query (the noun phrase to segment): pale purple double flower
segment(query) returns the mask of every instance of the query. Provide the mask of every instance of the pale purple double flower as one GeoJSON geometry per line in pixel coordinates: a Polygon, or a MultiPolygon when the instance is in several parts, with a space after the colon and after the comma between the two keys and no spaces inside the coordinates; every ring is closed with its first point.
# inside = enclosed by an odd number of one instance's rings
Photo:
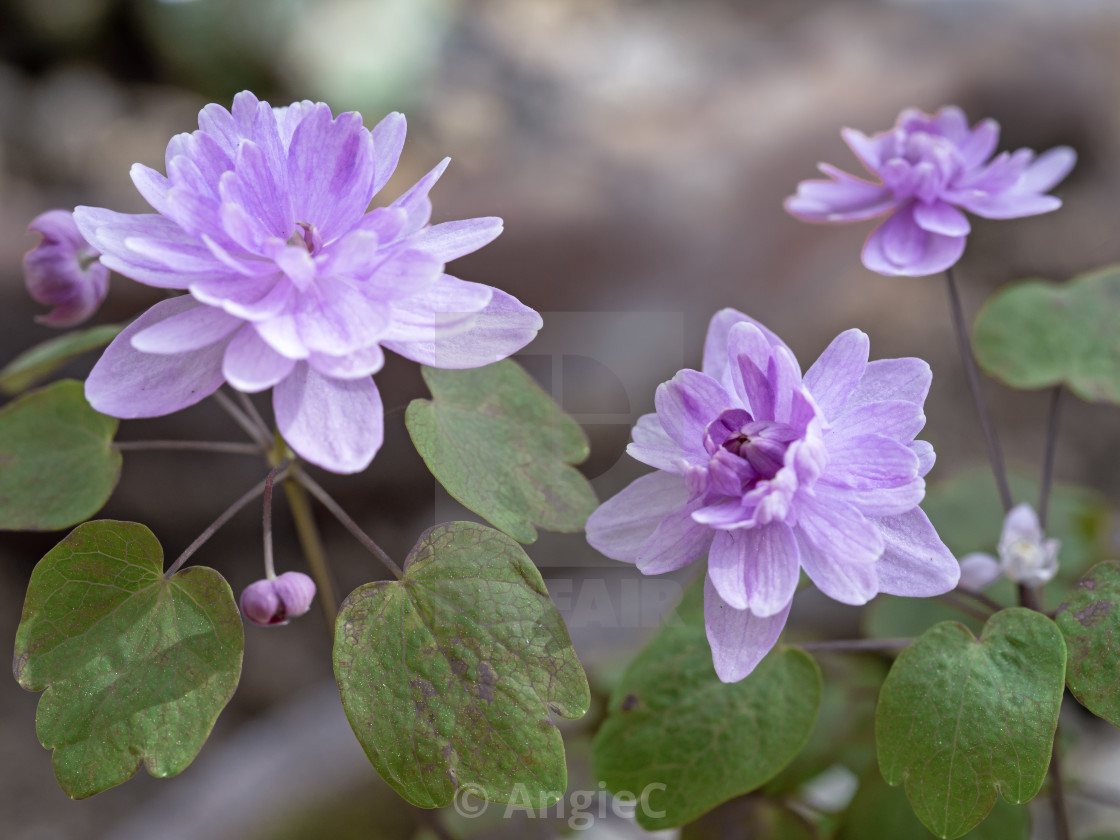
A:
{"type": "Polygon", "coordinates": [[[74,216],[83,235],[102,255],[102,265],[147,285],[189,292],[154,305],[112,342],[86,382],[86,394],[94,409],[126,419],[168,414],[200,401],[226,382],[244,393],[271,389],[278,430],[300,457],[337,473],[358,472],[369,464],[383,440],[383,406],[371,375],[383,367],[383,347],[420,363],[443,368],[474,368],[505,358],[532,340],[542,323],[538,314],[501,290],[446,275],[444,264],[484,246],[503,230],[499,218],[479,218],[429,225],[432,208],[428,195],[449,161],[445,160],[390,205],[366,210],[395,169],[405,140],[405,118],[394,112],[369,131],[354,111],[333,117],[327,104],[304,101],[276,109],[245,91],[235,98],[231,112],[213,103],[200,111],[198,131],[173,137],[166,150],[166,176],[138,163],[132,169],[133,182],[157,213],[133,216],[93,207],[77,207],[74,216]]]}
{"type": "Polygon", "coordinates": [[[954,589],[961,569],[919,506],[925,491],[924,477],[935,461],[931,445],[914,439],[925,423],[923,407],[931,380],[930,366],[916,357],[870,361],[868,336],[855,329],[840,334],[803,376],[793,353],[776,335],[740,311],[724,309],[713,317],[705,343],[702,371],[683,370],[656,390],[656,413],[642,416],[635,427],[628,454],[656,468],[599,507],[586,524],[589,543],[608,557],[635,564],[645,575],[674,571],[708,554],[704,616],[717,674],[726,683],[746,677],[773,646],[785,625],[802,568],[825,595],[847,604],[864,604],[879,592],[925,598],[954,589]]]}
{"type": "Polygon", "coordinates": [[[1074,150],[1059,146],[1038,156],[1026,148],[992,157],[999,139],[999,125],[989,118],[970,128],[962,109],[949,105],[931,116],[913,108],[903,111],[893,129],[870,137],[850,128],[842,132],[845,141],[878,183],[863,180],[823,162],[818,166],[829,179],[800,182],[797,193],[784,202],[788,213],[812,222],[850,222],[890,214],[868,237],[861,256],[866,267],[881,274],[919,276],[940,272],[956,264],[963,252],[971,224],[962,209],[984,218],[1003,219],[1035,215],[1055,210],[1062,204],[1057,197],[1045,195],[1069,173],[1077,160],[1074,150]]]}

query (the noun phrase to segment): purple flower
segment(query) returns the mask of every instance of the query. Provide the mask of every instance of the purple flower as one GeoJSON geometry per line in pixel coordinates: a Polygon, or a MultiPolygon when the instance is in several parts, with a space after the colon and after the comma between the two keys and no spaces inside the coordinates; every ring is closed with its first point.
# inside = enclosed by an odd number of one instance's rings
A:
{"type": "Polygon", "coordinates": [[[99,253],[83,238],[70,211],[55,209],[37,216],[29,225],[29,230],[40,233],[43,237],[39,245],[26,254],[23,262],[26,285],[30,294],[36,301],[54,307],[47,315],[35,318],[41,323],[56,327],[69,327],[86,320],[103,303],[108,287],[109,269],[99,262],[99,253]]]}
{"type": "Polygon", "coordinates": [[[290,619],[305,614],[309,609],[316,592],[316,586],[310,577],[300,572],[286,572],[274,578],[258,580],[245,588],[240,599],[240,607],[245,616],[253,623],[264,626],[287,624],[290,619]]]}
{"type": "Polygon", "coordinates": [[[867,268],[885,275],[921,276],[940,272],[954,265],[963,253],[970,224],[962,209],[991,220],[1042,214],[1059,208],[1061,200],[1045,194],[1067,175],[1077,159],[1073,149],[1058,146],[1037,157],[1028,148],[992,157],[999,138],[999,125],[989,118],[970,129],[962,109],[949,105],[931,116],[915,109],[903,111],[893,129],[870,137],[852,129],[844,129],[841,135],[866,168],[879,179],[879,184],[866,181],[823,163],[818,166],[830,179],[803,181],[785,203],[786,211],[810,222],[849,222],[888,214],[863,245],[862,260],[867,268]]]}
{"type": "Polygon", "coordinates": [[[979,592],[1002,574],[1015,582],[1032,588],[1044,585],[1057,574],[1060,540],[1045,538],[1037,514],[1029,504],[1021,503],[1013,508],[1006,516],[997,549],[999,557],[979,552],[967,555],[961,559],[962,578],[960,586],[979,592]]]}
{"type": "Polygon", "coordinates": [[[777,336],[743,313],[725,308],[711,319],[701,371],[683,370],[656,390],[656,413],[642,416],[635,427],[628,454],[659,470],[640,478],[598,508],[587,523],[587,540],[602,553],[653,575],[678,569],[709,553],[704,610],[716,672],[725,683],[745,678],[773,646],[785,624],[802,568],[825,595],[847,604],[864,604],[879,592],[924,598],[951,590],[957,583],[960,568],[918,505],[924,495],[924,477],[935,461],[931,445],[914,439],[924,424],[923,404],[932,378],[926,362],[913,358],[868,361],[869,338],[855,328],[839,335],[803,376],[793,354],[777,336]]]}
{"type": "Polygon", "coordinates": [[[366,468],[383,441],[383,407],[371,375],[383,367],[383,347],[420,363],[443,368],[475,368],[505,358],[528,343],[542,324],[538,314],[501,290],[445,275],[443,264],[487,244],[502,231],[500,218],[480,218],[429,225],[432,207],[428,194],[448,164],[446,159],[391,204],[366,212],[371,200],[394,172],[405,138],[405,117],[394,112],[369,131],[354,111],[333,117],[327,104],[305,102],[278,109],[244,91],[235,98],[231,112],[213,103],[200,111],[198,131],[173,137],[166,151],[167,177],[139,163],[132,167],[132,181],[157,214],[127,215],[100,208],[78,207],[74,215],[82,232],[102,253],[103,264],[144,284],[190,292],[152,306],[110,345],[86,382],[86,397],[97,410],[120,418],[149,417],[173,412],[204,399],[224,382],[245,393],[272,389],[277,428],[298,455],[329,470],[348,474],[366,468]]]}

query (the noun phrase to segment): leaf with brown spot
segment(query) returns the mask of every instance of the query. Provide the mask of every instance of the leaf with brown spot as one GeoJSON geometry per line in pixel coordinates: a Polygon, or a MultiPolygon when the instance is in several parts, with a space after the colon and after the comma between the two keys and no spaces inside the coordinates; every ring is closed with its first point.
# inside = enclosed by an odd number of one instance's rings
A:
{"type": "Polygon", "coordinates": [[[1079,702],[1095,714],[1120,727],[1120,610],[1113,609],[1120,598],[1120,564],[1110,561],[1096,565],[1074,586],[1058,609],[1055,620],[1065,639],[1069,654],[1066,676],[1067,685],[1079,702]]]}
{"type": "Polygon", "coordinates": [[[477,523],[455,522],[434,527],[423,534],[406,560],[401,581],[368,583],[350,594],[339,609],[333,663],[347,717],[374,768],[408,801],[423,808],[450,805],[458,787],[470,785],[474,795],[505,803],[544,796],[554,801],[567,787],[563,742],[551,714],[571,719],[583,716],[590,703],[588,684],[560,615],[550,599],[539,573],[519,545],[506,535],[477,523]]]}

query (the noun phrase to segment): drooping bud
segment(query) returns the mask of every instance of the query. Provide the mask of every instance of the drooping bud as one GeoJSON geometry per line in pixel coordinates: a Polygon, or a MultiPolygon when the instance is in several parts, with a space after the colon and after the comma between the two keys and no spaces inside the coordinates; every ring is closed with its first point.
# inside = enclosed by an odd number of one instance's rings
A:
{"type": "Polygon", "coordinates": [[[24,271],[27,290],[36,301],[54,307],[47,315],[35,318],[41,323],[56,327],[72,326],[86,320],[100,305],[107,293],[109,269],[99,261],[100,254],[81,235],[70,211],[57,209],[48,211],[36,217],[28,228],[43,235],[42,242],[24,256],[24,271]]]}
{"type": "Polygon", "coordinates": [[[301,572],[286,572],[273,579],[261,579],[247,586],[240,597],[240,607],[246,618],[256,624],[264,626],[286,624],[292,618],[308,612],[317,589],[311,578],[301,572]]]}
{"type": "Polygon", "coordinates": [[[1045,584],[1055,576],[1058,568],[1057,555],[1061,543],[1055,539],[1045,539],[1037,515],[1031,506],[1025,503],[1017,506],[1008,513],[998,546],[1001,567],[1005,575],[1018,583],[1032,588],[1045,584]]]}

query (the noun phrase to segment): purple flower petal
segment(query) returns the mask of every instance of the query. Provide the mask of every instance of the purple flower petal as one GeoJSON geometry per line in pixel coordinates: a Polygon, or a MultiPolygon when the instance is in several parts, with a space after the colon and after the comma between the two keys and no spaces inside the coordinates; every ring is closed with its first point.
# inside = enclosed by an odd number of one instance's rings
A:
{"type": "Polygon", "coordinates": [[[156,303],[118,335],[105,351],[86,380],[85,394],[92,407],[104,414],[121,418],[153,417],[168,414],[194,404],[213,393],[224,381],[221,366],[227,342],[223,340],[197,350],[175,355],[155,355],[138,351],[131,344],[132,337],[147,328],[199,306],[190,296],[182,296],[156,303]]]}
{"type": "Polygon", "coordinates": [[[904,483],[893,486],[866,488],[855,488],[847,484],[838,483],[826,473],[820,480],[821,485],[826,485],[830,497],[845,503],[856,509],[866,518],[873,519],[904,514],[917,507],[925,496],[926,485],[922,477],[917,476],[904,483]]]}
{"type": "Polygon", "coordinates": [[[273,405],[279,431],[294,451],[307,461],[337,473],[354,473],[365,470],[383,442],[383,405],[377,388],[371,378],[341,380],[325,377],[302,362],[297,364],[290,375],[274,387],[273,405]]]}
{"type": "Polygon", "coordinates": [[[627,454],[639,461],[655,468],[673,473],[680,473],[682,469],[682,462],[701,466],[708,460],[704,455],[694,452],[686,452],[666,434],[657,414],[653,413],[641,416],[632,430],[633,442],[627,446],[627,454]]]}
{"type": "MultiPolygon", "coordinates": [[[[489,291],[491,295],[489,302],[482,310],[472,315],[453,311],[425,313],[425,306],[419,306],[414,299],[394,308],[395,318],[381,343],[384,347],[421,364],[447,369],[459,369],[483,366],[508,357],[532,341],[544,322],[537,312],[501,290],[462,281],[444,274],[438,285],[446,289],[448,281],[489,291]],[[407,318],[400,315],[407,308],[407,318]]],[[[477,294],[471,290],[466,296],[477,294]]]]}
{"type": "Polygon", "coordinates": [[[865,220],[879,216],[893,209],[898,203],[893,190],[881,184],[870,183],[822,163],[820,167],[831,180],[807,180],[799,183],[796,194],[786,199],[784,206],[787,212],[805,221],[829,223],[865,220]]]}
{"type": "Polygon", "coordinates": [[[966,235],[970,232],[971,226],[966,216],[957,208],[946,202],[938,200],[931,203],[917,202],[913,205],[913,217],[917,226],[928,232],[953,237],[958,237],[966,235]]]}
{"type": "Polygon", "coordinates": [[[402,233],[406,235],[416,232],[429,223],[432,209],[429,193],[446,169],[450,162],[450,158],[445,158],[394,202],[390,207],[402,209],[407,213],[407,219],[402,233]]]}
{"type": "Polygon", "coordinates": [[[910,443],[909,447],[914,454],[918,457],[919,463],[918,475],[923,477],[927,475],[934,465],[936,457],[932,445],[925,441],[921,440],[917,440],[910,443]]]}
{"type": "Polygon", "coordinates": [[[787,620],[792,600],[780,611],[770,617],[759,617],[747,610],[737,610],[722,599],[709,576],[705,581],[704,597],[706,634],[712,650],[714,667],[720,680],[726,683],[738,682],[750,674],[776,643],[787,620]]]}
{"type": "Polygon", "coordinates": [[[850,396],[861,381],[868,364],[870,342],[868,336],[858,329],[851,329],[837,336],[805,374],[804,383],[827,418],[831,420],[841,415],[850,396]]]}
{"type": "Polygon", "coordinates": [[[716,530],[710,547],[708,559],[708,578],[724,602],[738,610],[746,610],[749,604],[749,594],[746,582],[746,570],[749,563],[753,562],[753,558],[746,553],[746,542],[743,538],[744,535],[761,529],[728,531],[724,530],[716,530]]]}
{"type": "Polygon", "coordinates": [[[1003,571],[997,558],[989,554],[977,552],[968,554],[960,560],[960,578],[958,584],[958,588],[979,592],[995,581],[1002,575],[1003,571]]]}
{"type": "Polygon", "coordinates": [[[912,208],[900,208],[872,232],[864,246],[862,260],[866,267],[881,274],[901,276],[923,276],[943,271],[957,262],[963,252],[967,238],[963,236],[955,237],[932,233],[923,230],[914,222],[912,208]]]}
{"type": "Polygon", "coordinates": [[[375,195],[383,188],[397,167],[406,137],[406,120],[403,114],[394,111],[385,117],[371,130],[374,152],[373,166],[374,170],[373,191],[375,195]]]}
{"type": "Polygon", "coordinates": [[[830,448],[830,459],[822,479],[857,489],[877,489],[895,487],[910,483],[916,478],[919,465],[917,456],[904,444],[885,436],[873,434],[864,436],[845,438],[842,446],[830,448]]]}
{"type": "Polygon", "coordinates": [[[651,537],[664,517],[684,507],[688,501],[689,495],[683,479],[679,476],[657,471],[637,479],[620,492],[600,505],[591,515],[586,524],[586,535],[588,543],[599,552],[612,559],[636,564],[641,546],[651,537]]]}
{"type": "Polygon", "coordinates": [[[709,555],[708,576],[724,601],[736,609],[748,609],[757,617],[768,617],[780,612],[790,604],[800,578],[799,552],[793,532],[785,523],[772,523],[755,528],[716,532],[709,555]]]}
{"type": "Polygon", "coordinates": [[[955,558],[940,539],[925,513],[916,507],[907,513],[874,521],[884,539],[885,548],[876,566],[880,592],[908,597],[931,597],[951,590],[957,585],[960,575],[960,567],[955,558]]]}
{"type": "Polygon", "coordinates": [[[700,558],[709,550],[715,531],[694,521],[691,514],[701,503],[699,499],[693,499],[681,508],[665,515],[652,534],[639,549],[636,561],[637,568],[645,574],[652,575],[678,570],[700,558]]]}
{"type": "Polygon", "coordinates": [[[292,316],[301,342],[308,350],[326,355],[341,356],[367,348],[382,336],[389,325],[391,316],[386,307],[368,298],[357,289],[357,285],[340,278],[320,278],[315,285],[304,290],[294,301],[292,316]]]}
{"type": "Polygon", "coordinates": [[[1009,219],[1042,214],[1058,209],[1062,203],[1057,197],[1030,193],[1007,192],[993,195],[978,192],[961,196],[958,203],[966,209],[979,216],[990,219],[1009,219]]]}
{"type": "Polygon", "coordinates": [[[850,397],[846,407],[847,412],[862,406],[892,400],[905,400],[922,407],[927,396],[932,379],[932,372],[927,362],[917,358],[877,359],[869,363],[857,387],[850,397]]]}
{"type": "Polygon", "coordinates": [[[37,302],[54,307],[47,315],[36,317],[37,322],[56,327],[72,326],[86,320],[100,306],[108,290],[109,270],[98,260],[98,253],[81,235],[72,212],[64,210],[51,210],[37,216],[29,225],[29,230],[42,234],[41,243],[24,256],[23,265],[26,286],[30,294],[37,302]]]}
{"type": "Polygon", "coordinates": [[[843,448],[848,439],[871,434],[880,434],[903,443],[911,442],[925,425],[925,416],[921,405],[906,400],[891,400],[860,405],[846,411],[833,421],[832,427],[827,436],[830,448],[843,448]]]}
{"type": "Polygon", "coordinates": [[[311,352],[307,361],[310,366],[325,376],[340,379],[354,379],[369,376],[379,371],[384,365],[384,354],[379,344],[374,344],[369,347],[353,351],[342,356],[332,356],[311,352]]]}
{"type": "Polygon", "coordinates": [[[162,355],[189,352],[206,347],[228,336],[244,324],[243,320],[228,314],[220,309],[191,300],[195,305],[138,332],[131,339],[132,346],[142,352],[162,355]]]}
{"type": "Polygon", "coordinates": [[[503,231],[503,220],[496,217],[481,217],[479,218],[448,222],[427,227],[412,235],[409,240],[410,247],[427,253],[445,263],[474,252],[494,240],[503,231]]]}
{"type": "Polygon", "coordinates": [[[1041,193],[1049,191],[1066,177],[1077,162],[1076,152],[1072,148],[1063,146],[1051,149],[1041,154],[1027,167],[1014,187],[1016,192],[1029,193],[1041,193]]]}
{"type": "Polygon", "coordinates": [[[297,362],[279,354],[261,339],[252,325],[244,325],[231,339],[223,356],[222,371],[227,382],[239,391],[250,393],[260,392],[277,384],[291,373],[297,362]]]}
{"type": "Polygon", "coordinates": [[[757,327],[772,347],[785,347],[784,342],[774,333],[751,317],[733,308],[725,308],[714,315],[710,322],[706,337],[701,371],[716,380],[728,391],[732,390],[729,356],[729,338],[731,330],[739,323],[750,323],[757,327]]]}
{"type": "Polygon", "coordinates": [[[806,536],[802,530],[797,535],[802,567],[818,589],[833,600],[852,605],[862,605],[871,600],[878,591],[878,581],[875,562],[855,562],[837,553],[827,552],[806,536]]]}
{"type": "Polygon", "coordinates": [[[265,321],[277,315],[287,307],[294,291],[291,282],[277,272],[269,276],[240,278],[232,284],[226,277],[219,280],[205,280],[192,283],[189,288],[191,295],[201,302],[214,306],[219,306],[229,314],[249,321],[265,321]]]}
{"type": "Polygon", "coordinates": [[[667,435],[685,451],[703,456],[703,438],[708,425],[725,409],[732,407],[731,399],[721,386],[709,376],[696,371],[686,369],[681,371],[670,381],[658,386],[655,396],[657,415],[667,435]]]}
{"type": "Polygon", "coordinates": [[[319,102],[310,108],[294,131],[288,150],[287,169],[291,211],[297,222],[313,223],[325,239],[330,240],[350,229],[363,215],[373,196],[374,157],[373,138],[362,125],[360,115],[353,112],[344,113],[332,120],[330,108],[319,102]]]}
{"type": "Polygon", "coordinates": [[[998,144],[1000,128],[997,122],[991,119],[986,119],[979,122],[971,131],[967,139],[960,143],[959,147],[966,169],[972,169],[982,166],[994,153],[998,144]]]}
{"type": "Polygon", "coordinates": [[[869,172],[876,175],[893,146],[893,137],[891,132],[885,132],[874,137],[869,137],[860,131],[849,128],[843,128],[840,133],[845,142],[869,172]]]}

